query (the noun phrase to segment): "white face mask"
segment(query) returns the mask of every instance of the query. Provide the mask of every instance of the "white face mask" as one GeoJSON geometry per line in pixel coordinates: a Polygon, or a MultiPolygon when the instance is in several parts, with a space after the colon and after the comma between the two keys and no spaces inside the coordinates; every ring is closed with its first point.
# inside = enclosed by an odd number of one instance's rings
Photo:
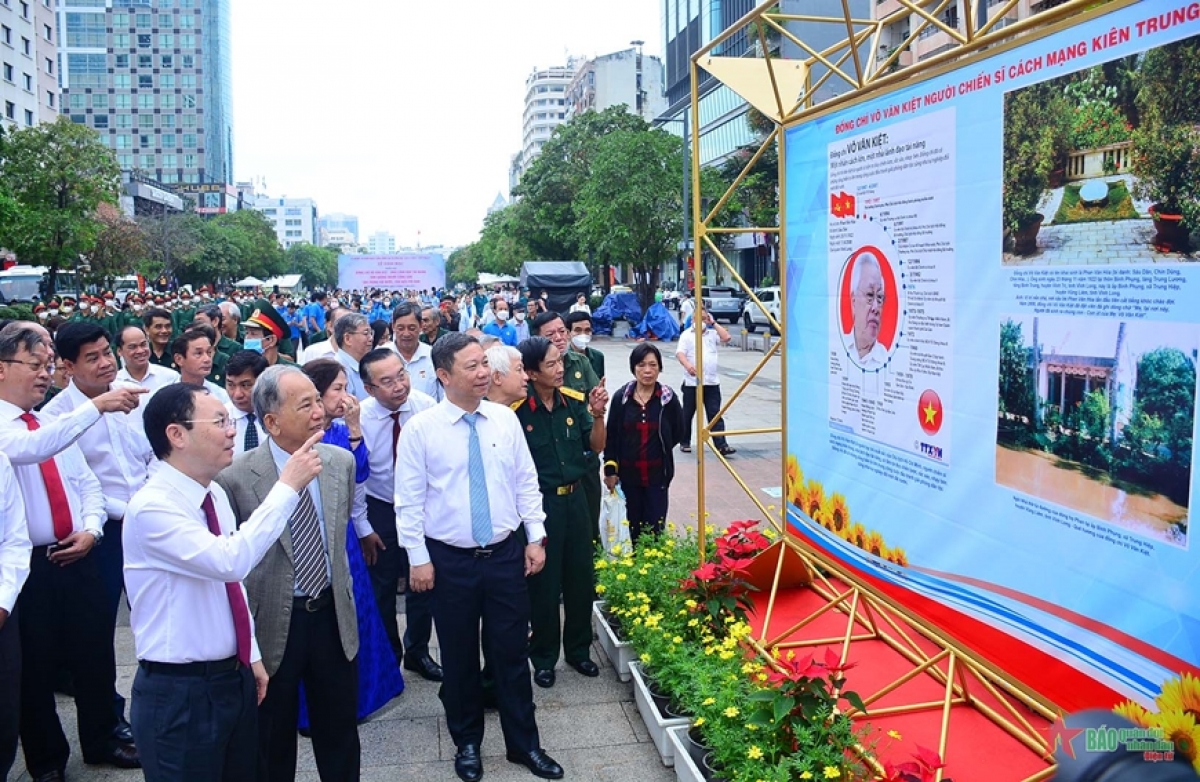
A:
{"type": "Polygon", "coordinates": [[[516,312],[515,318],[518,323],[524,322],[527,313],[521,312],[516,312]]]}
{"type": "Polygon", "coordinates": [[[591,340],[591,336],[586,334],[577,334],[571,337],[571,344],[577,349],[582,351],[582,350],[586,349],[591,340]]]}
{"type": "Polygon", "coordinates": [[[54,308],[50,308],[49,312],[51,316],[56,316],[59,314],[59,310],[54,308]]]}
{"type": "Polygon", "coordinates": [[[100,306],[96,304],[92,304],[89,308],[92,313],[95,313],[99,311],[100,307],[100,306]]]}
{"type": "Polygon", "coordinates": [[[508,320],[509,314],[507,310],[498,310],[496,313],[497,320],[502,322],[508,320]]]}
{"type": "Polygon", "coordinates": [[[70,306],[64,306],[61,311],[63,315],[68,315],[73,312],[74,308],[70,306]]]}
{"type": "Polygon", "coordinates": [[[132,305],[132,308],[134,312],[141,312],[143,308],[143,306],[144,305],[136,303],[132,305]]]}
{"type": "Polygon", "coordinates": [[[43,321],[48,319],[50,313],[44,311],[40,311],[38,315],[39,320],[43,320],[43,321]]]}

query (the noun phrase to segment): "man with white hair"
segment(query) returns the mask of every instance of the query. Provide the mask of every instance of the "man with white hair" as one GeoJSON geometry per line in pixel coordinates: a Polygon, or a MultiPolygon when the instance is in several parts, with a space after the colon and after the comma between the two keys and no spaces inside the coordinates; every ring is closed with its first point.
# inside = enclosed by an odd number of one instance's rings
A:
{"type": "Polygon", "coordinates": [[[528,394],[527,377],[524,370],[520,351],[513,347],[501,344],[494,344],[484,351],[491,374],[491,382],[486,398],[490,401],[509,407],[524,400],[528,394]]]}
{"type": "Polygon", "coordinates": [[[239,334],[239,328],[242,317],[241,309],[235,301],[227,300],[218,304],[224,316],[221,327],[221,333],[225,338],[240,343],[243,337],[239,334]]]}
{"type": "Polygon", "coordinates": [[[886,365],[888,358],[887,349],[878,340],[886,291],[879,259],[871,253],[863,252],[853,263],[850,288],[852,323],[851,333],[843,336],[843,342],[852,362],[863,369],[877,369],[886,365]]]}

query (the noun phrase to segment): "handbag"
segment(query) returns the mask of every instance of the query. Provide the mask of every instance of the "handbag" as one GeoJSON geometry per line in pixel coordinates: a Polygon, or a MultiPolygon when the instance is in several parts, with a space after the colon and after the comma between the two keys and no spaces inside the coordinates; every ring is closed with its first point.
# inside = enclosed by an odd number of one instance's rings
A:
{"type": "Polygon", "coordinates": [[[626,500],[619,486],[613,490],[605,492],[602,498],[599,523],[601,539],[606,555],[609,559],[615,559],[630,554],[632,550],[628,520],[626,514],[626,500]]]}

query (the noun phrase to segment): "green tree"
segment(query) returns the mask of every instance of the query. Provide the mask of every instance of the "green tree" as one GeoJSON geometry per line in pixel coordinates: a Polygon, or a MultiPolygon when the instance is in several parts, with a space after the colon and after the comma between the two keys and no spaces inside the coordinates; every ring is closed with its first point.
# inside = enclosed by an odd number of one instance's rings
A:
{"type": "Polygon", "coordinates": [[[521,202],[487,215],[478,244],[477,271],[500,275],[516,275],[519,271],[522,263],[533,258],[532,251],[522,238],[524,234],[522,229],[523,223],[530,213],[528,206],[521,202]]]}
{"type": "Polygon", "coordinates": [[[467,285],[473,285],[478,278],[479,245],[478,241],[458,249],[451,253],[446,262],[446,268],[447,284],[452,285],[460,283],[467,285]]]}
{"type": "Polygon", "coordinates": [[[90,269],[88,278],[103,285],[115,277],[133,274],[137,269],[135,265],[145,257],[147,250],[145,233],[137,222],[126,217],[116,206],[104,203],[97,208],[96,217],[101,226],[92,251],[88,257],[90,269]]]}
{"type": "Polygon", "coordinates": [[[1035,423],[1033,389],[1029,359],[1030,349],[1025,344],[1021,325],[1009,319],[1001,325],[999,376],[999,394],[1000,412],[1015,415],[1026,419],[1031,425],[1035,423]]]}
{"type": "Polygon", "coordinates": [[[1071,108],[1059,84],[1045,82],[1008,93],[1004,96],[1003,181],[1003,227],[1006,232],[1014,232],[1034,222],[1039,204],[1057,162],[1066,148],[1071,108]]]}
{"type": "Polygon", "coordinates": [[[0,225],[0,244],[12,250],[27,264],[47,266],[47,296],[55,292],[59,270],[73,268],[82,256],[91,252],[102,227],[96,215],[97,206],[104,203],[116,204],[119,196],[120,171],[113,154],[93,130],[61,116],[56,122],[37,125],[0,136],[0,180],[18,208],[0,225]]]}
{"type": "Polygon", "coordinates": [[[145,236],[146,248],[145,260],[138,265],[138,271],[149,279],[156,279],[164,273],[173,278],[190,267],[201,245],[205,222],[196,214],[190,211],[185,213],[143,217],[138,220],[145,236]]]}
{"type": "Polygon", "coordinates": [[[327,288],[336,288],[338,280],[338,252],[331,248],[317,247],[307,243],[299,243],[291,246],[284,253],[286,267],[293,273],[302,275],[305,286],[310,289],[327,288]]]}

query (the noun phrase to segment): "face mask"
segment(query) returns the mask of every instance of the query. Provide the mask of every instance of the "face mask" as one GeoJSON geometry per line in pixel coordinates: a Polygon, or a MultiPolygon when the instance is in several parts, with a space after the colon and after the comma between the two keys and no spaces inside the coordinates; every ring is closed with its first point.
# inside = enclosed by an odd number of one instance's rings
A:
{"type": "Polygon", "coordinates": [[[385,307],[391,307],[393,302],[389,299],[383,301],[385,307]]]}
{"type": "Polygon", "coordinates": [[[46,311],[38,312],[38,316],[39,320],[43,320],[43,321],[48,319],[49,315],[46,311]]]}
{"type": "Polygon", "coordinates": [[[71,314],[73,312],[73,308],[69,306],[64,306],[62,309],[62,314],[67,315],[71,314]]]}
{"type": "Polygon", "coordinates": [[[522,312],[517,312],[515,318],[518,323],[524,322],[526,314],[522,312]]]}
{"type": "Polygon", "coordinates": [[[205,292],[200,293],[201,298],[206,300],[209,298],[209,294],[205,292]]]}
{"type": "Polygon", "coordinates": [[[591,336],[584,334],[577,334],[571,337],[571,344],[577,349],[582,351],[582,350],[586,349],[591,340],[591,336]]]}
{"type": "Polygon", "coordinates": [[[92,313],[96,313],[100,310],[100,306],[96,304],[92,304],[89,309],[92,313]]]}
{"type": "Polygon", "coordinates": [[[244,349],[254,351],[260,354],[264,353],[263,352],[262,338],[245,338],[243,345],[244,349]]]}
{"type": "Polygon", "coordinates": [[[56,316],[59,314],[59,310],[54,308],[51,308],[49,312],[51,316],[56,316]]]}
{"type": "Polygon", "coordinates": [[[136,304],[131,305],[134,312],[141,312],[143,308],[143,305],[134,303],[136,304]]]}

